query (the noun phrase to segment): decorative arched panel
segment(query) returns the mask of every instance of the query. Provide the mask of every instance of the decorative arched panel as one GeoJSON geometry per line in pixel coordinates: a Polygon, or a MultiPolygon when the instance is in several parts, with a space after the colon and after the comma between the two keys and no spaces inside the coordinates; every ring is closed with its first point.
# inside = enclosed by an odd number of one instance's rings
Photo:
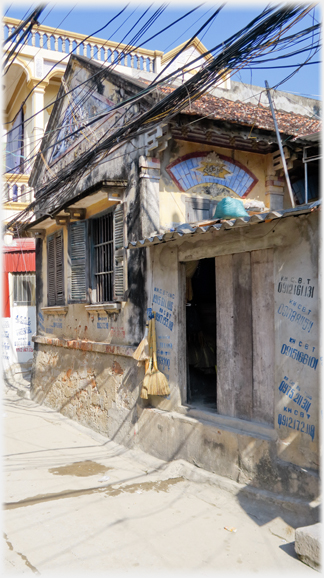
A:
{"type": "Polygon", "coordinates": [[[206,194],[214,199],[219,200],[225,196],[240,198],[246,197],[258,181],[255,175],[246,167],[241,163],[228,157],[210,150],[209,152],[196,152],[185,155],[175,160],[166,167],[167,172],[181,192],[187,192],[187,191],[206,194]]]}

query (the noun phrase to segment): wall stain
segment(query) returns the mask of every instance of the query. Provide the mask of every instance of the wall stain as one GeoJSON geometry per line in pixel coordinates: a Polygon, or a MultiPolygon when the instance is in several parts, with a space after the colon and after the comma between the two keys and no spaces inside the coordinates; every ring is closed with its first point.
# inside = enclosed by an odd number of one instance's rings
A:
{"type": "Polygon", "coordinates": [[[114,468],[104,466],[95,462],[91,460],[86,460],[81,462],[77,462],[64,466],[52,468],[47,471],[55,475],[70,475],[80,477],[92,476],[95,475],[102,474],[109,470],[114,468]]]}
{"type": "Polygon", "coordinates": [[[114,374],[123,375],[124,372],[122,368],[118,362],[116,361],[113,362],[112,371],[114,374]]]}
{"type": "Polygon", "coordinates": [[[77,490],[65,490],[61,492],[53,494],[42,494],[29,498],[24,499],[17,502],[4,503],[3,508],[5,510],[10,510],[35,505],[41,503],[58,500],[66,498],[70,498],[97,493],[103,493],[109,496],[115,497],[122,493],[134,493],[139,490],[145,491],[168,492],[169,487],[185,480],[182,476],[177,478],[171,478],[166,480],[136,483],[115,488],[111,486],[97,486],[92,488],[77,490]]]}

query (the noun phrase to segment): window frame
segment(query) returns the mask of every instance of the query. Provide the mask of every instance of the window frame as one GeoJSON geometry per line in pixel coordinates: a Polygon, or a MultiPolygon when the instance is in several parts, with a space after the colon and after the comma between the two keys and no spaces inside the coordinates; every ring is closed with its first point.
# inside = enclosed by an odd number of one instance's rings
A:
{"type": "Polygon", "coordinates": [[[115,237],[114,214],[115,207],[113,207],[108,210],[90,219],[90,270],[90,279],[91,301],[94,304],[109,303],[114,302],[115,269],[115,237]],[[96,255],[95,249],[108,243],[112,244],[112,253],[111,258],[113,267],[112,271],[103,271],[97,272],[95,271],[96,255]],[[112,238],[99,244],[95,245],[95,233],[94,228],[97,223],[111,214],[112,238]],[[105,275],[110,274],[112,278],[111,285],[111,299],[105,300],[99,300],[97,293],[97,283],[96,276],[101,274],[105,275]],[[96,298],[92,298],[94,294],[96,298]]]}

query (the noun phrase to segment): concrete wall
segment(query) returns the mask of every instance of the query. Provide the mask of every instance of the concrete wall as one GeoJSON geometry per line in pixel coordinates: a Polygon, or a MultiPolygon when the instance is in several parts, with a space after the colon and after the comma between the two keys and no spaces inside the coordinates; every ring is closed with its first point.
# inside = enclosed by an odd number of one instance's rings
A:
{"type": "MultiPolygon", "coordinates": [[[[162,353],[163,363],[158,367],[169,376],[171,394],[167,399],[151,398],[152,409],[146,408],[140,413],[136,442],[146,451],[166,460],[181,457],[207,469],[260,488],[295,496],[313,498],[318,495],[319,441],[319,400],[318,301],[317,270],[318,248],[318,214],[311,213],[297,218],[286,218],[234,231],[183,238],[177,242],[151,247],[152,286],[148,298],[149,307],[157,312],[158,353],[162,353]],[[257,334],[253,342],[261,357],[267,356],[267,323],[274,324],[274,351],[271,370],[274,377],[267,388],[271,387],[274,402],[271,422],[267,425],[257,418],[253,421],[216,413],[186,408],[184,289],[180,262],[258,250],[261,254],[264,249],[272,250],[272,300],[264,299],[264,308],[270,303],[271,311],[259,309],[259,317],[265,324],[265,331],[257,334]]],[[[269,395],[263,388],[265,375],[255,396],[269,395]]],[[[263,303],[256,291],[253,297],[259,300],[258,307],[263,303]]]]}
{"type": "MultiPolygon", "coordinates": [[[[286,112],[290,112],[313,118],[321,118],[321,113],[322,105],[320,100],[276,90],[271,93],[274,105],[276,110],[286,112]]],[[[254,86],[231,80],[230,89],[225,90],[223,86],[214,88],[210,90],[211,94],[220,98],[225,98],[234,101],[250,102],[257,107],[259,102],[264,106],[269,107],[269,101],[264,87],[254,86]]]]}

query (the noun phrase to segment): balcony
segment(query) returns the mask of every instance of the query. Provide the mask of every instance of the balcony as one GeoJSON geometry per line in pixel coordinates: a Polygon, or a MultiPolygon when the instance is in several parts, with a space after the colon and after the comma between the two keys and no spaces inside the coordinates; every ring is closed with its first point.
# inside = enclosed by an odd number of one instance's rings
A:
{"type": "Polygon", "coordinates": [[[29,175],[27,174],[6,173],[4,178],[3,191],[3,209],[10,210],[21,210],[23,209],[34,200],[34,190],[28,186],[29,175]]]}
{"type": "MultiPolygon", "coordinates": [[[[28,46],[49,51],[57,53],[57,59],[62,58],[61,54],[69,54],[72,50],[74,54],[86,56],[87,57],[108,65],[113,63],[128,68],[147,71],[145,72],[159,72],[161,67],[161,58],[164,52],[132,47],[107,40],[93,37],[88,38],[84,35],[54,28],[43,25],[39,25],[34,27],[27,41],[23,46],[28,46]],[[125,53],[127,47],[127,54],[125,53]]],[[[15,29],[21,22],[15,18],[3,17],[3,36],[5,40],[15,29]]]]}

